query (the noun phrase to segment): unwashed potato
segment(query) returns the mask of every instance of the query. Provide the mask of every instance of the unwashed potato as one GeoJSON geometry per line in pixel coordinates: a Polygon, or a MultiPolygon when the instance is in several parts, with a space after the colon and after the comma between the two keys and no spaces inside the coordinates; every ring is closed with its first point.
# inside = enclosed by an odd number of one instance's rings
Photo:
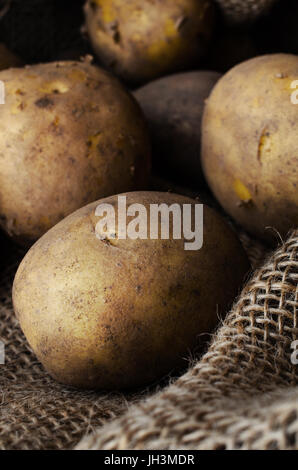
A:
{"type": "Polygon", "coordinates": [[[159,79],[144,86],[135,92],[135,97],[143,110],[148,122],[151,133],[153,148],[153,167],[155,172],[174,179],[179,182],[183,182],[198,187],[203,179],[200,157],[201,139],[201,124],[205,100],[209,95],[213,87],[221,75],[215,72],[199,71],[176,74],[159,79]]]}
{"type": "MultiPolygon", "coordinates": [[[[249,267],[246,256],[236,236],[217,213],[205,205],[204,210],[204,247],[198,251],[185,251],[183,239],[173,239],[170,228],[170,239],[118,239],[118,228],[101,240],[95,236],[96,226],[100,219],[94,212],[100,203],[113,204],[118,218],[118,203],[116,195],[86,206],[59,223],[40,239],[29,251],[20,265],[14,281],[13,296],[14,309],[29,343],[48,372],[56,379],[65,384],[83,388],[112,389],[130,388],[147,384],[168,373],[186,359],[190,350],[198,343],[201,334],[211,332],[234,299],[249,267]]],[[[169,193],[141,192],[126,193],[127,207],[133,203],[143,204],[149,213],[149,204],[191,204],[194,213],[195,200],[169,193]]]]}
{"type": "Polygon", "coordinates": [[[62,62],[31,66],[21,69],[12,69],[0,72],[0,79],[4,82],[6,90],[6,104],[0,107],[0,222],[5,231],[22,243],[34,241],[60,220],[75,210],[101,197],[127,190],[145,189],[150,166],[150,147],[148,135],[142,112],[135,101],[115,78],[99,68],[85,62],[62,62]]]}
{"type": "Polygon", "coordinates": [[[290,229],[298,227],[298,136],[296,127],[298,118],[298,105],[293,103],[295,89],[292,81],[298,80],[298,57],[293,55],[277,54],[255,58],[239,65],[226,74],[217,84],[207,102],[203,120],[202,143],[202,163],[206,177],[213,192],[225,210],[254,235],[271,240],[277,230],[283,237],[290,229]],[[266,229],[268,226],[276,230],[266,229]]]}
{"type": "Polygon", "coordinates": [[[208,0],[97,0],[88,0],[85,7],[86,27],[92,45],[100,60],[116,74],[125,80],[134,84],[145,82],[169,73],[189,68],[197,63],[204,54],[213,29],[213,4],[208,0]]]}
{"type": "Polygon", "coordinates": [[[13,67],[18,67],[22,65],[22,62],[20,58],[15,55],[10,51],[7,48],[4,44],[0,43],[0,70],[2,70],[13,67]]]}

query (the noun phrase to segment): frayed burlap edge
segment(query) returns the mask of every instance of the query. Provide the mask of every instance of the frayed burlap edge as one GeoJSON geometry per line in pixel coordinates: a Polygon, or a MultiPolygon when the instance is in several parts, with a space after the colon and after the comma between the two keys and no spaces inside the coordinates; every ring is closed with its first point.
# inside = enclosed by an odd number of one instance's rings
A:
{"type": "Polygon", "coordinates": [[[297,366],[293,362],[291,345],[298,337],[298,229],[290,237],[253,276],[244,289],[238,301],[218,331],[207,353],[188,372],[162,392],[131,408],[125,415],[84,438],[76,449],[275,449],[298,449],[298,407],[297,366]]]}

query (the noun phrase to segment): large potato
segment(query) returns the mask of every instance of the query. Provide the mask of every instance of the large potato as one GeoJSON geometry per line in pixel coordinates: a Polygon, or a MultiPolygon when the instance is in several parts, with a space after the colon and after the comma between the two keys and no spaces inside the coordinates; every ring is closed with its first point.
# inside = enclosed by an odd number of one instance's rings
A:
{"type": "Polygon", "coordinates": [[[271,240],[275,231],[265,228],[270,227],[276,229],[283,237],[289,229],[298,227],[298,135],[296,129],[298,118],[298,105],[292,102],[292,94],[296,91],[292,87],[293,81],[298,80],[298,56],[278,54],[259,57],[240,64],[225,75],[217,84],[207,102],[203,120],[202,143],[202,163],[206,177],[213,192],[226,211],[254,235],[271,240]]]}
{"type": "MultiPolygon", "coordinates": [[[[29,251],[19,267],[13,286],[13,298],[14,308],[23,330],[32,348],[49,373],[60,382],[78,387],[108,389],[128,388],[147,384],[169,372],[186,358],[190,349],[195,346],[203,333],[210,333],[235,297],[249,267],[246,256],[236,236],[217,213],[205,205],[204,210],[204,247],[198,251],[184,251],[184,239],[173,239],[170,229],[170,239],[118,239],[118,229],[101,240],[95,236],[96,226],[100,219],[94,213],[99,203],[113,204],[118,218],[117,196],[112,196],[84,207],[62,221],[41,238],[29,251]]],[[[169,193],[136,192],[127,194],[127,206],[133,203],[143,204],[149,212],[149,204],[192,204],[193,212],[195,200],[169,193]]]]}
{"type": "Polygon", "coordinates": [[[95,51],[104,64],[125,80],[134,83],[146,82],[165,74],[189,68],[197,63],[205,52],[213,27],[213,6],[210,0],[99,0],[88,0],[85,7],[86,25],[91,42],[95,51]]]}
{"type": "Polygon", "coordinates": [[[0,221],[3,228],[12,236],[22,242],[34,241],[60,220],[75,210],[96,199],[123,191],[144,188],[150,165],[150,151],[149,138],[142,113],[134,99],[129,95],[118,81],[107,73],[86,62],[60,62],[2,71],[0,77],[6,88],[6,104],[0,107],[0,221]]]}
{"type": "Polygon", "coordinates": [[[144,112],[148,122],[151,134],[153,147],[153,166],[155,171],[167,177],[171,176],[180,182],[191,183],[198,188],[203,179],[200,159],[201,137],[201,123],[205,100],[209,95],[214,85],[221,76],[217,72],[200,71],[176,74],[156,80],[138,89],[134,94],[144,112]]]}

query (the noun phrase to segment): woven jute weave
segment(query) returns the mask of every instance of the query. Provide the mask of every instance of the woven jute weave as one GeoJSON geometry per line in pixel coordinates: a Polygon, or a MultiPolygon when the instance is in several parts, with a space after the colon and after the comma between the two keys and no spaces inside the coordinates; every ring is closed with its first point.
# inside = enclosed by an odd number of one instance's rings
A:
{"type": "MultiPolygon", "coordinates": [[[[209,448],[296,448],[298,440],[298,390],[294,386],[297,370],[290,360],[290,343],[298,337],[297,323],[298,237],[297,231],[254,276],[241,295],[237,304],[217,333],[209,350],[200,362],[194,363],[187,373],[161,392],[151,388],[133,395],[109,394],[72,390],[58,384],[47,375],[31,351],[20,329],[12,309],[10,293],[13,276],[24,253],[15,249],[7,250],[6,268],[1,271],[0,300],[0,337],[5,343],[6,358],[5,365],[0,365],[0,449],[40,449],[91,448],[154,448],[158,449],[209,448]]],[[[241,238],[254,266],[259,265],[264,256],[264,248],[242,233],[241,238]]]]}
{"type": "MultiPolygon", "coordinates": [[[[57,383],[48,376],[30,349],[25,338],[20,329],[12,308],[11,297],[12,282],[19,263],[24,255],[22,251],[16,252],[16,247],[11,247],[8,251],[5,262],[6,268],[1,270],[0,297],[0,339],[5,343],[5,364],[0,366],[0,450],[9,450],[70,449],[74,447],[86,432],[90,432],[104,420],[113,418],[118,414],[125,411],[129,402],[133,402],[143,397],[142,393],[125,397],[119,394],[101,394],[93,392],[83,392],[66,388],[57,383]]],[[[0,260],[3,266],[4,261],[0,260]]]]}
{"type": "Polygon", "coordinates": [[[291,345],[298,337],[298,230],[288,240],[254,275],[243,291],[238,301],[216,334],[208,351],[188,372],[162,392],[133,407],[122,417],[98,430],[79,444],[78,449],[260,449],[298,449],[298,407],[297,366],[291,358],[291,345]]]}
{"type": "Polygon", "coordinates": [[[268,11],[277,0],[216,0],[225,17],[228,22],[233,23],[241,23],[253,21],[257,19],[268,11]]]}

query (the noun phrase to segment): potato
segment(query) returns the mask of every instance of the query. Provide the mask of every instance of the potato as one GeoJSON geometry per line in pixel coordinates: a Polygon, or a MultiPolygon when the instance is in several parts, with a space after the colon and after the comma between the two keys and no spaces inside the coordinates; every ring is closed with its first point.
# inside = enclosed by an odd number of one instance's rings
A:
{"type": "Polygon", "coordinates": [[[277,230],[283,237],[287,231],[298,226],[298,158],[297,154],[298,138],[295,126],[298,118],[298,105],[292,103],[292,94],[296,91],[292,87],[292,82],[298,79],[298,57],[284,54],[277,54],[255,58],[237,66],[225,75],[217,84],[207,102],[203,119],[202,142],[202,162],[205,175],[214,194],[226,211],[237,221],[253,234],[269,241],[276,236],[275,231],[266,228],[271,227],[277,230]]]}
{"type": "Polygon", "coordinates": [[[21,59],[16,56],[10,51],[7,48],[3,43],[0,43],[0,70],[2,70],[13,67],[18,67],[22,65],[22,63],[21,59]]]}
{"type": "Polygon", "coordinates": [[[0,78],[6,85],[6,104],[0,107],[0,222],[3,228],[20,243],[29,243],[34,241],[60,220],[77,209],[99,198],[120,192],[136,189],[146,189],[146,182],[150,168],[150,147],[149,138],[143,115],[136,102],[117,80],[104,71],[86,62],[62,62],[31,66],[21,69],[12,69],[0,72],[0,78]]]}
{"type": "Polygon", "coordinates": [[[178,74],[166,77],[152,82],[144,86],[135,92],[135,97],[143,110],[149,124],[153,146],[153,167],[156,173],[172,177],[179,182],[191,183],[198,188],[203,179],[200,158],[201,136],[201,122],[205,100],[221,75],[215,72],[199,71],[178,74]]]}
{"type": "MultiPolygon", "coordinates": [[[[118,196],[112,196],[86,206],[63,220],[40,239],[29,251],[19,267],[13,286],[13,302],[16,315],[32,348],[48,372],[57,380],[65,384],[88,389],[124,389],[148,384],[184,363],[190,349],[197,345],[202,333],[210,333],[233,300],[249,267],[246,256],[236,236],[217,213],[205,205],[204,210],[204,245],[199,251],[185,251],[184,239],[173,239],[171,227],[169,239],[119,239],[119,226],[104,237],[104,232],[95,230],[100,219],[94,213],[99,204],[112,204],[118,217],[118,196]],[[102,239],[96,238],[96,233],[101,235],[102,239]]],[[[148,192],[134,192],[126,194],[127,207],[135,203],[142,204],[149,214],[151,204],[191,204],[193,212],[195,201],[186,197],[168,193],[148,192]]],[[[131,223],[134,217],[128,217],[131,223]]]]}
{"type": "Polygon", "coordinates": [[[132,84],[140,84],[169,73],[186,69],[197,63],[205,52],[213,29],[213,4],[208,0],[138,0],[88,0],[85,6],[86,28],[92,45],[100,60],[116,74],[132,84]]]}

